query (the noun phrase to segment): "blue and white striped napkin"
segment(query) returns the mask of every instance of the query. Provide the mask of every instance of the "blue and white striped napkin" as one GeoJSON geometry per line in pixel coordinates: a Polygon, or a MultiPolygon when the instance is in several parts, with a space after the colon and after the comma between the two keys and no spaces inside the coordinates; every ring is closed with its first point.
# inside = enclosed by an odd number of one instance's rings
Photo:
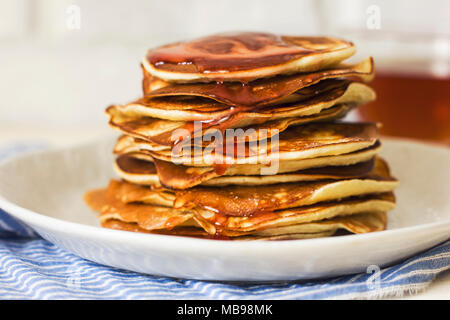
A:
{"type": "MultiPolygon", "coordinates": [[[[0,299],[240,299],[351,299],[382,298],[392,296],[399,296],[419,292],[426,288],[438,274],[450,268],[450,240],[391,267],[367,273],[337,277],[332,279],[297,282],[287,282],[272,284],[237,284],[175,279],[145,275],[104,266],[83,259],[64,250],[41,238],[26,226],[14,219],[4,211],[0,210],[0,299]]],[[[0,158],[29,148],[22,146],[0,150],[0,158]]]]}

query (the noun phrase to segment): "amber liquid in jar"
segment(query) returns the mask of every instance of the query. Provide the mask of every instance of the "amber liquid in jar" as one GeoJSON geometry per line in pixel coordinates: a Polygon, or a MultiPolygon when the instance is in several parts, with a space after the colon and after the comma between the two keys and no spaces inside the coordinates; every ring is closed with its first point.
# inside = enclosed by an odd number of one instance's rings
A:
{"type": "Polygon", "coordinates": [[[411,138],[434,141],[450,145],[450,78],[437,78],[427,75],[420,75],[414,74],[410,75],[403,73],[391,73],[393,74],[379,72],[370,86],[377,92],[377,99],[373,102],[367,104],[359,109],[360,115],[364,120],[377,121],[382,123],[381,133],[385,135],[411,138]]]}
{"type": "Polygon", "coordinates": [[[424,74],[389,73],[383,72],[378,72],[374,80],[370,85],[377,92],[377,100],[359,108],[360,116],[365,120],[382,122],[381,133],[385,135],[412,138],[437,142],[446,144],[450,146],[450,78],[439,78],[424,74]]]}

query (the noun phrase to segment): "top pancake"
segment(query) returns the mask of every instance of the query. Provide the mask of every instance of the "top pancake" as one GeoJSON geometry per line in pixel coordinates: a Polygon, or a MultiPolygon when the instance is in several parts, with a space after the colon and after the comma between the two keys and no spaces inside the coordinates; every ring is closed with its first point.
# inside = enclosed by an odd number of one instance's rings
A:
{"type": "Polygon", "coordinates": [[[353,43],[341,39],[329,37],[307,37],[281,36],[268,33],[246,32],[238,33],[223,33],[196,39],[189,41],[170,44],[149,50],[142,63],[144,69],[150,74],[165,81],[176,82],[240,81],[247,82],[255,79],[274,76],[280,74],[290,74],[304,72],[311,72],[332,66],[353,55],[356,51],[353,43]]]}

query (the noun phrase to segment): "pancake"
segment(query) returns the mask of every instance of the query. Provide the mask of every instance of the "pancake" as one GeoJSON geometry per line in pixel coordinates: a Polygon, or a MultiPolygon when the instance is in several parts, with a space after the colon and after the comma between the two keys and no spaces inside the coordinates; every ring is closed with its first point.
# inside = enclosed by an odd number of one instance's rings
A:
{"type": "MultiPolygon", "coordinates": [[[[222,119],[230,116],[230,105],[216,101],[212,99],[200,96],[176,95],[151,98],[142,98],[134,102],[124,105],[116,107],[121,114],[130,118],[153,117],[175,121],[211,121],[211,119],[222,119]]],[[[345,80],[329,79],[301,89],[296,92],[289,95],[276,103],[267,106],[242,108],[238,109],[240,113],[247,112],[251,115],[255,111],[262,113],[278,113],[280,107],[285,105],[289,107],[288,111],[308,106],[314,103],[324,102],[339,98],[343,99],[343,102],[349,101],[353,101],[353,97],[360,99],[357,92],[367,93],[366,96],[374,95],[370,88],[361,83],[345,80]],[[349,92],[345,92],[351,83],[352,85],[349,92]],[[274,105],[277,112],[273,112],[274,105]],[[339,96],[346,94],[343,98],[339,96]]],[[[280,117],[308,115],[321,111],[310,106],[307,110],[300,110],[298,114],[285,115],[280,117]]],[[[271,88],[267,88],[263,90],[271,90],[271,88]]],[[[261,88],[257,89],[261,92],[261,88]]]]}
{"type": "Polygon", "coordinates": [[[287,74],[316,71],[336,64],[354,54],[355,48],[352,43],[341,39],[328,37],[306,37],[280,36],[268,33],[241,32],[239,33],[223,33],[196,39],[186,42],[178,42],[149,50],[142,63],[146,71],[152,75],[165,81],[177,82],[202,81],[249,81],[256,78],[269,77],[279,74],[287,74]]]}
{"type": "Polygon", "coordinates": [[[110,196],[124,204],[138,203],[142,203],[154,205],[160,207],[168,207],[172,208],[175,201],[176,197],[175,193],[173,191],[160,187],[149,188],[130,183],[123,181],[114,180],[112,179],[109,184],[107,188],[105,189],[108,196],[110,196]],[[162,196],[156,196],[159,192],[162,196]]]}
{"type": "MultiPolygon", "coordinates": [[[[252,108],[240,108],[239,113],[246,112],[250,117],[255,118],[262,117],[267,114],[280,118],[310,115],[336,104],[349,102],[364,103],[374,99],[375,95],[372,89],[363,83],[348,80],[328,79],[315,84],[302,88],[291,94],[288,102],[278,102],[271,105],[252,108]],[[280,110],[283,106],[285,109],[280,110]]],[[[173,96],[168,95],[154,98],[145,97],[125,105],[115,106],[116,112],[129,119],[146,117],[170,120],[173,121],[209,121],[212,119],[221,119],[230,115],[230,104],[219,102],[207,97],[189,95],[177,95],[173,96]]],[[[273,88],[269,87],[263,90],[259,87],[255,89],[257,94],[266,93],[267,96],[273,88]]]]}
{"type": "Polygon", "coordinates": [[[124,222],[120,220],[116,219],[107,219],[101,223],[102,227],[119,230],[135,232],[146,233],[160,234],[169,235],[186,236],[195,237],[201,237],[214,239],[214,235],[209,235],[207,232],[200,228],[183,226],[183,227],[178,226],[170,230],[164,229],[148,230],[141,227],[136,223],[132,222],[124,222]]]}
{"type": "Polygon", "coordinates": [[[118,230],[135,232],[182,236],[195,237],[218,240],[282,240],[305,239],[324,237],[331,236],[336,232],[334,231],[302,234],[296,233],[289,233],[282,235],[258,236],[256,235],[230,238],[230,237],[215,235],[210,235],[205,231],[199,228],[181,227],[177,227],[171,230],[147,230],[142,228],[136,223],[128,223],[114,219],[110,219],[101,223],[102,227],[118,230]]]}
{"type": "MultiPolygon", "coordinates": [[[[111,106],[106,111],[109,117],[110,126],[121,131],[122,133],[146,140],[155,144],[169,147],[173,145],[175,139],[198,136],[206,132],[223,131],[229,128],[242,128],[246,130],[251,128],[255,130],[255,135],[251,139],[258,139],[258,132],[265,129],[269,138],[275,133],[283,131],[289,126],[320,121],[330,121],[344,117],[352,107],[369,102],[375,98],[375,93],[366,85],[359,83],[338,80],[334,80],[326,87],[331,88],[324,93],[317,95],[311,92],[311,97],[300,102],[265,108],[254,111],[236,113],[232,116],[223,120],[202,122],[196,124],[191,121],[173,121],[149,117],[147,113],[139,114],[140,109],[136,110],[127,107],[117,106],[111,106]],[[181,137],[180,129],[185,131],[181,137]]],[[[195,117],[188,114],[194,110],[185,110],[187,119],[195,117]]],[[[212,117],[220,117],[213,114],[212,117]]]]}
{"type": "MultiPolygon", "coordinates": [[[[99,220],[104,224],[111,220],[137,224],[135,226],[148,231],[159,230],[172,230],[180,228],[201,228],[209,234],[217,234],[234,237],[252,234],[263,236],[271,236],[284,234],[325,232],[341,228],[345,220],[336,218],[343,218],[347,216],[356,217],[360,214],[368,213],[373,214],[387,211],[395,207],[395,199],[392,194],[388,193],[319,204],[272,212],[255,214],[249,217],[230,217],[222,216],[218,218],[216,213],[212,216],[201,215],[197,216],[192,212],[157,206],[131,203],[125,204],[120,201],[111,193],[111,183],[107,190],[100,190],[92,192],[85,197],[89,205],[95,210],[100,212],[99,220]]],[[[359,230],[357,221],[353,223],[353,227],[344,228],[355,233],[369,232],[360,221],[359,230]]],[[[384,228],[385,223],[377,228],[384,228]]]]}
{"type": "MultiPolygon", "coordinates": [[[[305,181],[314,181],[327,179],[336,180],[347,179],[367,175],[373,168],[375,164],[375,158],[355,164],[346,166],[331,166],[307,169],[273,175],[243,175],[225,176],[220,176],[211,168],[187,167],[166,162],[156,159],[155,163],[135,158],[128,155],[121,155],[116,159],[114,167],[120,177],[129,182],[137,184],[158,186],[162,185],[171,189],[187,189],[199,184],[210,186],[243,185],[267,185],[272,184],[305,181]]],[[[376,159],[377,163],[384,160],[376,159]]]]}
{"type": "MultiPolygon", "coordinates": [[[[265,230],[274,230],[278,229],[278,234],[283,233],[282,227],[293,226],[303,224],[301,228],[295,231],[302,233],[325,232],[323,228],[317,228],[317,225],[311,226],[305,226],[304,224],[329,222],[327,221],[337,217],[354,216],[365,213],[383,213],[395,208],[395,198],[392,193],[384,193],[376,195],[370,195],[363,197],[350,198],[339,201],[328,202],[288,209],[259,213],[246,217],[240,217],[226,216],[215,213],[203,211],[197,212],[199,221],[204,220],[209,223],[203,225],[205,230],[211,234],[216,233],[228,236],[241,236],[247,234],[252,234],[265,230]]],[[[377,228],[384,229],[385,222],[377,228]]],[[[272,236],[276,233],[272,231],[272,236]]]]}
{"type": "Polygon", "coordinates": [[[109,109],[110,121],[110,126],[129,136],[145,140],[151,144],[153,150],[161,150],[170,149],[173,145],[175,141],[185,141],[196,137],[202,140],[202,145],[207,146],[216,140],[215,138],[216,134],[223,136],[226,129],[242,128],[242,130],[253,133],[242,137],[237,137],[237,142],[247,142],[270,138],[275,135],[291,126],[314,122],[320,122],[336,120],[342,118],[352,109],[353,105],[345,104],[340,104],[313,115],[300,117],[280,118],[277,120],[271,120],[266,116],[258,118],[245,117],[245,114],[237,114],[236,119],[218,124],[213,123],[204,125],[202,123],[184,122],[177,122],[152,118],[145,118],[129,120],[121,118],[121,116],[116,114],[116,109],[113,108],[109,109]],[[233,124],[234,121],[253,124],[251,126],[245,127],[233,124]]]}
{"type": "Polygon", "coordinates": [[[144,67],[142,63],[140,64],[143,76],[142,85],[143,94],[145,95],[148,92],[150,92],[169,85],[170,83],[163,80],[159,78],[152,76],[144,67]]]}
{"type": "MultiPolygon", "coordinates": [[[[148,230],[159,229],[170,229],[180,225],[196,225],[193,213],[178,210],[167,207],[151,205],[146,205],[139,203],[127,203],[123,202],[123,184],[115,180],[111,180],[107,188],[90,191],[84,197],[85,202],[94,210],[100,212],[99,218],[100,222],[112,219],[119,220],[125,222],[135,222],[139,221],[139,225],[143,228],[148,230]]],[[[143,199],[147,199],[147,195],[145,195],[141,192],[138,196],[143,199]]],[[[139,192],[135,188],[134,192],[139,192]]]]}
{"type": "Polygon", "coordinates": [[[314,222],[275,228],[271,228],[252,233],[248,236],[241,236],[235,239],[244,240],[275,240],[302,239],[329,236],[334,234],[340,229],[345,230],[351,233],[357,234],[373,232],[385,230],[387,218],[385,212],[379,212],[375,211],[366,213],[356,214],[348,216],[340,217],[314,222]],[[313,237],[306,237],[310,234],[313,237]]]}
{"type": "Polygon", "coordinates": [[[114,192],[116,197],[126,203],[142,203],[155,204],[154,192],[162,192],[167,199],[172,199],[169,205],[179,209],[188,210],[194,210],[221,214],[227,216],[249,216],[259,213],[304,206],[326,201],[332,201],[349,197],[360,196],[375,193],[383,193],[392,191],[399,183],[391,176],[386,162],[379,160],[370,172],[362,176],[343,180],[325,180],[306,182],[282,183],[270,185],[243,186],[239,185],[231,185],[223,187],[208,187],[198,186],[184,190],[176,190],[172,192],[163,188],[148,188],[125,182],[121,182],[114,192]],[[171,198],[171,194],[176,195],[171,198]]]}
{"type": "MultiPolygon", "coordinates": [[[[270,214],[259,214],[249,217],[228,217],[215,224],[217,230],[221,231],[226,229],[225,234],[234,236],[252,233],[256,231],[265,230],[310,223],[322,223],[337,217],[354,216],[364,213],[382,212],[392,210],[395,206],[395,199],[391,193],[387,193],[374,196],[368,196],[364,198],[357,198],[318,204],[273,212],[270,214]]],[[[297,229],[296,231],[302,233],[322,232],[327,230],[321,229],[309,230],[303,225],[303,229],[297,229]]]]}
{"type": "Polygon", "coordinates": [[[273,241],[280,240],[292,240],[311,239],[316,238],[327,237],[331,236],[336,232],[334,231],[330,231],[328,232],[316,233],[300,234],[302,233],[290,234],[281,235],[265,236],[246,236],[231,238],[228,239],[233,240],[238,240],[242,241],[249,240],[255,241],[256,240],[273,241]]]}
{"type": "Polygon", "coordinates": [[[382,212],[372,212],[370,213],[364,213],[341,217],[334,218],[317,222],[307,223],[289,226],[272,228],[240,235],[235,234],[234,236],[214,235],[210,235],[202,229],[189,227],[177,227],[171,230],[147,230],[141,227],[136,223],[128,223],[114,219],[105,220],[102,224],[103,227],[119,230],[135,232],[160,234],[206,238],[210,239],[225,240],[264,240],[266,241],[281,240],[307,239],[332,236],[340,229],[357,234],[381,231],[386,228],[386,213],[382,212]]]}
{"type": "MultiPolygon", "coordinates": [[[[123,169],[115,163],[114,167],[120,177],[129,182],[141,185],[160,185],[160,180],[167,188],[180,189],[185,189],[197,185],[201,183],[205,185],[214,185],[215,177],[226,177],[243,176],[245,180],[246,176],[257,176],[264,172],[265,164],[251,164],[233,165],[228,167],[224,170],[220,171],[213,167],[192,167],[174,164],[160,160],[162,170],[159,175],[153,174],[152,167],[154,159],[150,156],[144,153],[130,153],[125,156],[151,163],[138,172],[130,172],[123,169]]],[[[285,161],[279,163],[277,175],[288,172],[293,172],[306,169],[330,166],[347,166],[362,162],[368,161],[381,151],[381,146],[378,141],[375,145],[369,148],[342,155],[320,157],[308,159],[285,161]]],[[[263,175],[260,179],[270,179],[271,175],[263,175]]]]}
{"type": "Polygon", "coordinates": [[[128,154],[124,154],[117,157],[114,162],[114,170],[118,176],[128,182],[139,185],[157,186],[161,186],[154,162],[149,161],[136,158],[128,154]]]}
{"type": "Polygon", "coordinates": [[[309,95],[300,92],[311,86],[319,84],[321,81],[333,79],[357,80],[361,82],[369,82],[374,78],[373,60],[369,58],[355,65],[340,65],[334,68],[305,74],[296,74],[288,76],[279,76],[267,79],[256,80],[244,85],[235,82],[225,83],[208,83],[174,84],[149,92],[142,98],[133,103],[127,105],[124,109],[129,109],[128,114],[133,112],[141,114],[145,112],[152,117],[171,120],[186,120],[186,110],[195,110],[199,112],[189,120],[208,120],[222,118],[231,114],[246,111],[259,109],[265,107],[300,101],[309,95]],[[206,102],[205,98],[212,101],[206,102]],[[229,106],[234,107],[231,111],[229,106]],[[204,99],[199,101],[199,97],[204,99]]]}
{"type": "Polygon", "coordinates": [[[387,164],[380,161],[369,174],[363,177],[343,180],[330,180],[307,182],[284,183],[269,185],[245,186],[208,187],[198,186],[188,189],[175,191],[176,197],[173,208],[194,209],[199,209],[230,216],[248,216],[258,213],[310,205],[316,203],[375,193],[381,193],[393,191],[398,183],[390,174],[387,164]]]}
{"type": "Polygon", "coordinates": [[[144,140],[125,136],[120,137],[114,149],[115,154],[138,153],[146,153],[155,158],[177,164],[202,167],[223,165],[223,171],[233,164],[261,164],[280,163],[284,161],[305,159],[344,154],[367,148],[374,145],[377,141],[377,125],[373,123],[311,123],[300,126],[290,127],[279,134],[279,141],[273,141],[274,136],[268,141],[246,144],[239,144],[208,148],[193,148],[189,145],[181,143],[171,150],[155,150],[152,144],[144,140]]]}
{"type": "Polygon", "coordinates": [[[175,200],[175,195],[171,191],[161,187],[155,186],[148,188],[144,188],[130,183],[111,180],[108,190],[110,193],[114,193],[114,196],[123,203],[141,202],[154,205],[161,206],[172,207],[175,200]],[[137,198],[140,201],[136,201],[137,198]]]}
{"type": "Polygon", "coordinates": [[[202,182],[201,184],[205,186],[214,186],[219,187],[231,185],[255,186],[307,181],[330,180],[338,180],[349,179],[363,176],[369,173],[374,163],[374,159],[348,166],[331,166],[319,168],[306,169],[288,173],[272,175],[234,176],[220,176],[216,178],[202,182]]]}

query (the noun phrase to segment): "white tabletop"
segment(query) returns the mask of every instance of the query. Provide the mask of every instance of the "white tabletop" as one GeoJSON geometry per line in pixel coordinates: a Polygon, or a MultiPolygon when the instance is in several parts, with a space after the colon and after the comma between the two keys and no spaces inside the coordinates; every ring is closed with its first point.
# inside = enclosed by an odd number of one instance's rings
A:
{"type": "MultiPolygon", "coordinates": [[[[106,125],[99,128],[63,127],[65,128],[33,127],[20,127],[0,128],[0,147],[11,145],[17,143],[36,143],[56,147],[68,146],[82,143],[99,137],[111,135],[111,131],[106,125]]],[[[450,299],[450,269],[437,277],[426,290],[418,294],[402,297],[402,299],[450,299]]]]}

